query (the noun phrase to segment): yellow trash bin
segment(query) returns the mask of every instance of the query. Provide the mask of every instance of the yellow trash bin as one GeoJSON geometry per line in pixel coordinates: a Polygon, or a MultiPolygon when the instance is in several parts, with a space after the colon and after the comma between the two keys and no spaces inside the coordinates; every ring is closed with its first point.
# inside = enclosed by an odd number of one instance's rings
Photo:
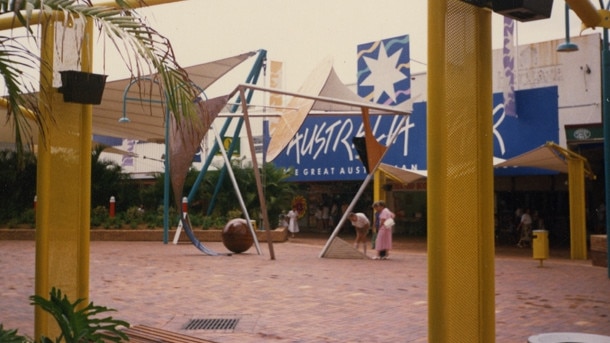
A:
{"type": "Polygon", "coordinates": [[[548,259],[549,255],[549,251],[548,230],[535,230],[532,232],[533,238],[532,243],[533,251],[533,258],[540,260],[541,264],[543,259],[548,259]]]}

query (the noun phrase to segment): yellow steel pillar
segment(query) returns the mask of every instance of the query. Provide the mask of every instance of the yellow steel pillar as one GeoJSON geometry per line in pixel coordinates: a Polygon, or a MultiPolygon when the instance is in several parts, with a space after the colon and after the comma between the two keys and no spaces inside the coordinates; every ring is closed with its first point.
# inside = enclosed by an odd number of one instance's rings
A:
{"type": "Polygon", "coordinates": [[[493,185],[492,102],[491,12],[457,0],[429,0],[428,5],[428,130],[427,134],[428,156],[428,245],[429,319],[428,342],[495,342],[493,185]]]}
{"type": "MultiPolygon", "coordinates": [[[[36,231],[36,273],[35,290],[36,294],[47,298],[52,287],[58,288],[73,301],[79,298],[88,300],[89,282],[89,249],[91,169],[92,106],[64,102],[62,96],[52,85],[53,53],[54,49],[55,21],[45,14],[41,26],[42,33],[41,70],[41,111],[47,125],[46,135],[41,135],[38,153],[36,231]]],[[[43,335],[50,337],[58,337],[59,329],[49,315],[37,308],[35,308],[35,336],[37,340],[43,335]]],[[[83,71],[91,71],[92,39],[92,23],[88,21],[82,45],[81,65],[83,71]]],[[[74,53],[67,50],[66,54],[74,53]]]]}
{"type": "Polygon", "coordinates": [[[587,259],[586,225],[585,202],[585,177],[584,160],[580,158],[567,158],[568,166],[569,205],[570,207],[570,235],[571,259],[587,259]]]}
{"type": "Polygon", "coordinates": [[[373,185],[373,201],[386,200],[386,193],[384,189],[383,190],[383,185],[385,181],[385,176],[383,172],[378,169],[374,172],[373,185]]]}

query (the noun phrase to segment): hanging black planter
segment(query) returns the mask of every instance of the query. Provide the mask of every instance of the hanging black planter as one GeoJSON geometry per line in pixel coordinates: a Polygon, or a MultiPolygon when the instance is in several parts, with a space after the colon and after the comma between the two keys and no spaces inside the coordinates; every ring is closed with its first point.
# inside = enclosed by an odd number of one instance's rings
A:
{"type": "Polygon", "coordinates": [[[91,104],[96,105],[101,103],[107,75],[103,75],[77,71],[60,71],[62,84],[58,91],[63,94],[64,101],[85,104],[91,104]]]}

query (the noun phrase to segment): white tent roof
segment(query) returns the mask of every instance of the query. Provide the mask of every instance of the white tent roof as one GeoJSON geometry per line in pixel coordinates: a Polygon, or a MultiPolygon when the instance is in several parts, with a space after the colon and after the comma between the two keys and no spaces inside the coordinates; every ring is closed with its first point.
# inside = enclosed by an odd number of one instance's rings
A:
{"type": "Polygon", "coordinates": [[[556,171],[564,173],[568,173],[567,163],[564,157],[559,154],[555,151],[543,145],[539,147],[495,165],[496,168],[509,167],[532,167],[556,171]]]}
{"type": "Polygon", "coordinates": [[[413,182],[427,177],[427,170],[411,170],[395,167],[389,164],[381,163],[378,169],[383,172],[388,176],[393,179],[404,184],[412,183],[413,182]]]}
{"type": "MultiPolygon", "coordinates": [[[[101,104],[93,106],[93,134],[121,138],[127,138],[155,142],[163,142],[165,135],[165,114],[159,95],[159,87],[151,83],[146,77],[142,77],[139,81],[130,87],[131,79],[123,79],[106,82],[101,104]],[[124,112],[130,123],[118,123],[119,118],[124,117],[124,112]],[[129,93],[124,91],[129,87],[129,93]]],[[[204,90],[234,68],[257,53],[253,51],[214,61],[195,65],[184,68],[195,85],[204,90]]],[[[0,141],[11,143],[15,141],[11,123],[2,118],[3,122],[0,126],[0,141]]],[[[33,131],[32,137],[36,145],[38,136],[36,128],[32,127],[33,131]]]]}
{"type": "MultiPolygon", "coordinates": [[[[519,167],[531,167],[556,171],[568,174],[567,158],[579,158],[585,160],[585,174],[590,177],[594,177],[588,163],[585,158],[573,152],[564,149],[553,143],[546,144],[508,160],[504,160],[494,157],[494,167],[498,168],[519,167]]],[[[410,183],[427,177],[427,170],[409,170],[392,166],[381,162],[379,169],[391,178],[404,184],[410,183]]]]}
{"type": "Polygon", "coordinates": [[[277,89],[258,87],[250,85],[239,85],[232,94],[236,93],[241,89],[248,88],[278,94],[291,96],[286,107],[280,110],[280,115],[271,122],[269,130],[271,138],[267,151],[267,158],[271,161],[276,158],[298,131],[308,115],[312,110],[325,111],[330,115],[356,111],[361,112],[365,107],[372,113],[399,114],[409,114],[413,111],[407,105],[391,106],[381,105],[365,100],[354,93],[340,81],[333,68],[332,58],[326,58],[315,68],[297,92],[288,92],[277,89]]]}
{"type": "Polygon", "coordinates": [[[507,167],[531,167],[556,171],[568,174],[568,159],[570,158],[583,159],[585,166],[585,174],[590,177],[594,178],[595,176],[591,170],[588,162],[585,158],[578,154],[563,148],[551,142],[546,143],[546,144],[522,154],[495,165],[496,168],[507,167]]]}
{"type": "MultiPolygon", "coordinates": [[[[135,139],[147,141],[160,142],[164,141],[165,133],[165,113],[159,93],[159,87],[143,78],[136,83],[130,86],[132,80],[128,79],[107,82],[101,104],[93,106],[93,133],[99,135],[135,139]],[[119,123],[118,120],[125,115],[131,121],[127,123],[119,123]],[[145,95],[142,101],[140,93],[145,95]]],[[[256,54],[256,52],[249,52],[242,54],[184,68],[195,85],[204,90],[246,59],[256,54]]]]}

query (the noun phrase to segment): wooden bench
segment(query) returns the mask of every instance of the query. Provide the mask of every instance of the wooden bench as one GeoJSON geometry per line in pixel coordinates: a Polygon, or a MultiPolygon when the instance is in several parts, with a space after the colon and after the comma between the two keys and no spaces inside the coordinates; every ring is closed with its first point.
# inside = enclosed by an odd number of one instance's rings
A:
{"type": "Polygon", "coordinates": [[[132,343],[217,343],[212,341],[207,340],[187,335],[177,333],[161,329],[140,325],[135,325],[123,330],[127,335],[132,343]]]}

